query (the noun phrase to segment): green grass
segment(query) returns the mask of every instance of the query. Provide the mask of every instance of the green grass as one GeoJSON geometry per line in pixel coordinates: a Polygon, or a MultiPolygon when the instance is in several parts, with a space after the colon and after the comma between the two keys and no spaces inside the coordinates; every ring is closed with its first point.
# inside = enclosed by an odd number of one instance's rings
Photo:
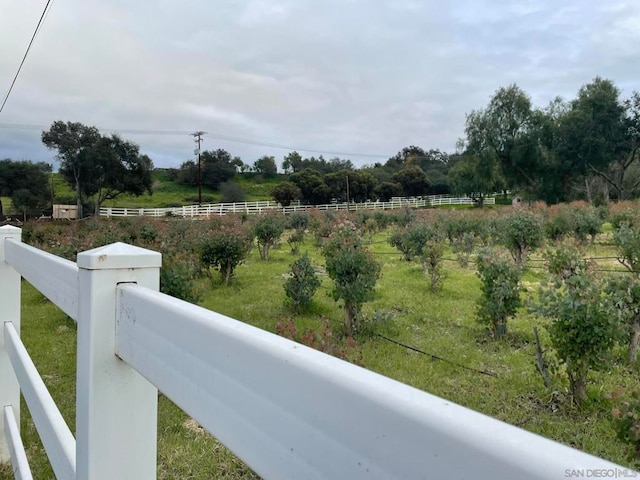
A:
{"type": "Polygon", "coordinates": [[[264,178],[259,175],[252,174],[248,175],[237,175],[234,181],[236,181],[247,194],[247,201],[251,201],[272,200],[271,193],[272,188],[282,181],[284,181],[281,175],[270,178],[264,178]]]}
{"type": "Polygon", "coordinates": [[[11,199],[8,197],[1,197],[1,199],[3,207],[3,211],[5,215],[9,215],[15,213],[11,199]]]}
{"type": "MultiPolygon", "coordinates": [[[[167,171],[155,170],[153,173],[153,178],[152,195],[146,194],[139,196],[124,194],[113,200],[104,202],[103,206],[121,207],[146,208],[160,208],[195,204],[198,200],[198,188],[191,186],[179,184],[170,180],[167,171]]],[[[203,202],[208,203],[219,202],[220,196],[218,192],[203,186],[202,191],[203,202]]]]}
{"type": "MultiPolygon", "coordinates": [[[[184,185],[176,183],[171,180],[167,171],[163,170],[154,170],[153,175],[152,195],[146,194],[138,196],[124,194],[113,200],[105,201],[102,206],[142,208],[161,208],[195,204],[198,200],[198,187],[184,185]]],[[[238,174],[234,179],[246,193],[246,201],[254,201],[271,200],[270,192],[273,187],[282,180],[278,177],[265,179],[255,174],[238,174]]],[[[54,191],[57,199],[68,201],[75,198],[75,193],[59,174],[54,174],[54,191]]],[[[221,195],[219,191],[203,187],[202,192],[203,203],[216,203],[221,201],[221,195]]]]}
{"type": "MultiPolygon", "coordinates": [[[[611,406],[603,396],[620,385],[631,386],[640,382],[639,368],[632,370],[623,365],[623,351],[616,351],[617,362],[606,371],[591,374],[588,401],[580,410],[570,404],[563,381],[557,380],[551,390],[546,390],[534,365],[533,326],[538,324],[544,342],[548,342],[543,320],[530,316],[524,308],[509,324],[509,333],[499,341],[491,340],[484,328],[475,322],[475,305],[479,295],[479,281],[473,269],[460,269],[447,249],[445,267],[447,275],[442,292],[432,294],[418,264],[404,261],[396,250],[387,244],[385,233],[375,236],[370,248],[384,265],[375,299],[364,306],[364,315],[371,318],[385,313],[393,318],[392,323],[378,327],[378,331],[386,336],[447,360],[443,361],[406,349],[375,336],[357,339],[364,367],[507,422],[623,465],[638,468],[630,459],[631,446],[617,440],[611,422],[611,406]],[[473,370],[490,372],[496,376],[484,375],[473,370]]],[[[343,312],[330,296],[331,280],[321,273],[322,284],[309,311],[295,317],[284,305],[283,281],[294,258],[284,240],[280,247],[272,251],[268,262],[261,261],[255,247],[245,263],[237,268],[233,283],[227,287],[202,279],[198,284],[206,291],[201,306],[273,332],[277,322],[292,319],[299,328],[321,328],[321,317],[328,317],[339,331],[343,312]]],[[[26,283],[23,290],[23,340],[73,431],[74,420],[75,324],[26,283]]],[[[253,478],[251,471],[209,435],[190,423],[188,417],[164,396],[159,404],[158,479],[205,478],[240,479],[253,478]]],[[[53,478],[27,413],[22,416],[22,429],[36,478],[53,478]]],[[[307,237],[300,252],[307,251],[320,272],[324,263],[312,239],[307,237]]],[[[527,289],[533,292],[544,277],[542,271],[531,269],[523,277],[527,289]]],[[[607,256],[613,247],[596,242],[589,250],[595,256],[607,256]]]]}

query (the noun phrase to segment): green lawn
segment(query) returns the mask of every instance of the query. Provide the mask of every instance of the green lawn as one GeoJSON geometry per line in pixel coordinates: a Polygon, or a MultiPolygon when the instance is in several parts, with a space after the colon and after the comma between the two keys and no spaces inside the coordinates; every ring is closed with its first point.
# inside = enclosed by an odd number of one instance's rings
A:
{"type": "MultiPolygon", "coordinates": [[[[378,333],[427,353],[423,354],[404,348],[377,336],[357,339],[362,363],[367,368],[499,419],[629,467],[639,467],[630,460],[631,446],[617,439],[611,423],[611,405],[603,396],[620,385],[631,386],[640,382],[640,367],[631,370],[619,360],[606,371],[592,374],[588,401],[581,409],[571,406],[566,392],[567,385],[558,380],[550,390],[545,389],[534,364],[533,325],[544,327],[544,320],[534,318],[523,309],[509,325],[509,335],[498,341],[492,340],[474,318],[480,283],[473,269],[460,269],[449,250],[446,254],[446,278],[443,291],[432,294],[418,264],[404,261],[399,252],[386,243],[387,232],[375,235],[370,247],[378,260],[384,264],[375,299],[364,307],[364,314],[371,319],[392,319],[375,327],[378,333]],[[427,354],[442,357],[439,361],[427,354]]],[[[205,279],[198,282],[205,294],[200,305],[273,332],[278,322],[294,320],[299,329],[308,328],[320,329],[325,316],[339,332],[342,312],[330,296],[331,280],[321,273],[322,285],[308,313],[294,317],[284,305],[283,281],[294,257],[284,241],[280,247],[272,252],[268,262],[261,261],[255,247],[245,263],[238,267],[233,283],[227,288],[205,279]]],[[[74,416],[75,324],[26,283],[23,290],[23,338],[53,396],[73,431],[74,416]]],[[[253,478],[253,474],[166,398],[161,396],[159,411],[159,479],[201,478],[241,479],[253,478]]],[[[52,478],[29,415],[24,413],[22,427],[35,478],[52,478]]],[[[529,293],[535,293],[537,285],[544,276],[540,269],[530,269],[522,280],[529,293]]],[[[300,251],[308,252],[320,273],[324,263],[312,239],[309,235],[300,251]]],[[[598,243],[590,248],[588,254],[604,256],[612,251],[611,245],[598,243]]],[[[542,340],[548,344],[547,332],[541,327],[542,340]]],[[[620,350],[614,354],[622,360],[624,352],[620,350]]]]}

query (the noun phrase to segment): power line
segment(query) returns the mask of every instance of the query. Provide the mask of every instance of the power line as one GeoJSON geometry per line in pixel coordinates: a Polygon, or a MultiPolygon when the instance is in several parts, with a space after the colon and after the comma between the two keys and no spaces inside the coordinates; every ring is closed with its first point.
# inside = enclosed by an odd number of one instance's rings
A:
{"type": "MultiPolygon", "coordinates": [[[[261,146],[264,146],[286,150],[339,156],[346,157],[390,158],[389,154],[378,154],[363,152],[346,152],[295,146],[229,135],[221,133],[212,133],[208,133],[211,137],[232,142],[261,146]]],[[[99,130],[104,131],[135,135],[179,136],[190,135],[193,133],[188,131],[166,130],[136,129],[128,129],[108,128],[98,127],[99,130]]],[[[46,130],[50,127],[40,125],[0,123],[0,129],[44,130],[46,130]]]]}
{"type": "Polygon", "coordinates": [[[0,107],[0,113],[1,113],[11,93],[17,79],[24,64],[29,52],[32,45],[38,33],[52,1],[53,0],[47,0],[47,2],[40,18],[30,41],[20,64],[1,106],[0,107]]]}

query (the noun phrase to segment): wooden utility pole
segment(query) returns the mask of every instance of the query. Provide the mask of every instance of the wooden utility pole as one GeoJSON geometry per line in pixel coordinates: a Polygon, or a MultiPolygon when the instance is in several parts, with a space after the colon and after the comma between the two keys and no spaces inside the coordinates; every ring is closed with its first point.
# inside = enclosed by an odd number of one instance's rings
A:
{"type": "Polygon", "coordinates": [[[197,153],[198,159],[198,205],[201,206],[202,200],[202,184],[201,161],[201,157],[200,153],[201,149],[202,136],[207,133],[203,131],[197,131],[191,134],[194,138],[195,143],[197,144],[197,150],[193,153],[197,153]]]}
{"type": "Polygon", "coordinates": [[[346,175],[346,197],[347,207],[347,211],[349,211],[349,204],[350,200],[349,189],[349,178],[347,173],[346,175]]]}

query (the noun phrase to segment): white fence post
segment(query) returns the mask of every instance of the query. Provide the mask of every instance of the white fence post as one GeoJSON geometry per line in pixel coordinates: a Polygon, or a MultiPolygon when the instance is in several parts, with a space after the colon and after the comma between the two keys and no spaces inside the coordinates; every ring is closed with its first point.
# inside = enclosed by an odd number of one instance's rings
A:
{"type": "MultiPolygon", "coordinates": [[[[5,244],[6,238],[21,242],[21,229],[11,226],[2,226],[0,230],[0,408],[11,404],[16,421],[16,425],[20,425],[20,392],[19,385],[5,347],[4,334],[4,323],[8,321],[12,322],[17,332],[20,333],[21,280],[21,276],[9,265],[5,261],[5,244]]],[[[10,453],[7,438],[5,434],[5,422],[4,415],[0,415],[0,462],[10,461],[10,453]]]]}
{"type": "Polygon", "coordinates": [[[76,458],[77,478],[85,480],[144,480],[156,478],[157,408],[157,389],[123,361],[115,356],[116,287],[118,283],[133,282],[158,291],[161,254],[120,242],[77,254],[79,273],[79,311],[77,341],[76,458]]]}

